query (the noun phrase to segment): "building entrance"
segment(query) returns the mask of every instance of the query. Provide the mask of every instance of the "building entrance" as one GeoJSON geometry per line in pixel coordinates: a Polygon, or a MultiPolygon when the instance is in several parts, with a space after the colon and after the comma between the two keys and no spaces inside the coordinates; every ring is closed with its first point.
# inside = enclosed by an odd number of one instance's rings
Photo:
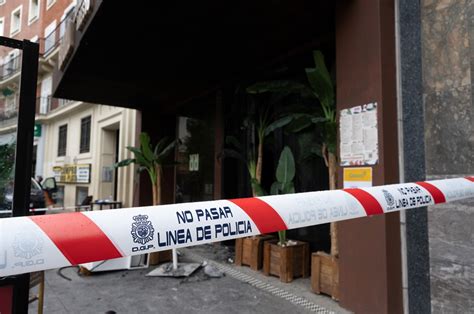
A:
{"type": "Polygon", "coordinates": [[[177,135],[180,141],[177,150],[176,185],[175,201],[178,203],[183,202],[191,202],[209,200],[213,200],[214,186],[214,141],[215,135],[213,114],[206,111],[206,113],[190,116],[179,116],[177,119],[177,135]]]}

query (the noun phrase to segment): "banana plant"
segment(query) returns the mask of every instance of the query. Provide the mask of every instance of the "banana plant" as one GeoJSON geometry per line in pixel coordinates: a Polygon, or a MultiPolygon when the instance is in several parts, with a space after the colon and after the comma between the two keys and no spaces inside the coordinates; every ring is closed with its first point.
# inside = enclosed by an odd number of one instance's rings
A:
{"type": "Polygon", "coordinates": [[[248,119],[246,120],[246,124],[250,126],[251,130],[255,130],[258,140],[256,149],[251,150],[256,150],[256,154],[252,152],[246,155],[243,147],[235,136],[226,136],[226,144],[233,146],[232,150],[228,148],[223,151],[224,156],[238,159],[245,163],[250,177],[250,181],[252,188],[252,192],[253,196],[262,196],[263,191],[261,189],[262,172],[263,166],[263,149],[266,137],[274,131],[288,124],[292,119],[290,116],[281,118],[273,122],[268,108],[262,110],[255,121],[248,119]]]}
{"type": "MultiPolygon", "coordinates": [[[[313,51],[314,67],[305,69],[307,83],[285,80],[277,80],[257,83],[251,87],[255,93],[276,93],[285,95],[294,94],[300,94],[302,98],[315,100],[318,105],[308,112],[296,112],[286,116],[283,122],[287,122],[285,129],[296,133],[308,130],[315,127],[322,141],[320,146],[317,142],[312,145],[302,145],[309,150],[303,154],[309,155],[317,155],[323,158],[328,169],[329,179],[329,186],[331,190],[336,189],[337,183],[336,171],[337,163],[336,149],[337,141],[337,130],[335,88],[328,70],[326,66],[323,54],[319,51],[313,51]],[[292,117],[289,123],[287,116],[292,117]]],[[[337,229],[336,223],[331,223],[331,255],[338,256],[337,229]]]]}
{"type": "MultiPolygon", "coordinates": [[[[293,181],[295,176],[295,163],[293,155],[290,148],[287,146],[285,146],[280,155],[280,156],[276,171],[276,181],[272,185],[270,190],[270,194],[273,195],[286,194],[295,193],[295,189],[293,181]]],[[[286,236],[286,230],[278,231],[279,241],[278,245],[285,246],[287,241],[286,236]]]]}
{"type": "MultiPolygon", "coordinates": [[[[135,158],[126,159],[119,162],[114,165],[116,167],[124,167],[133,164],[138,165],[138,172],[145,171],[148,173],[152,185],[153,205],[160,205],[162,202],[162,186],[161,186],[163,174],[163,167],[165,164],[167,158],[173,150],[178,140],[171,141],[167,138],[162,138],[153,149],[151,144],[149,135],[145,132],[140,133],[140,144],[138,148],[129,146],[126,148],[133,153],[135,158]]],[[[173,269],[178,270],[178,261],[176,248],[172,250],[173,262],[173,269]]]]}
{"type": "MultiPolygon", "coordinates": [[[[293,181],[295,177],[295,160],[290,148],[287,146],[285,146],[281,153],[275,173],[276,181],[271,185],[270,192],[271,195],[275,195],[295,193],[295,189],[293,181]]],[[[286,235],[286,229],[278,231],[279,240],[278,244],[281,246],[285,246],[287,242],[286,235]]],[[[256,183],[255,184],[260,192],[260,196],[268,195],[264,188],[260,184],[256,183]]]]}
{"type": "Polygon", "coordinates": [[[125,147],[134,154],[134,158],[126,159],[115,164],[115,167],[124,167],[133,164],[138,165],[138,171],[146,171],[148,174],[152,185],[153,205],[160,205],[162,202],[162,189],[161,185],[163,173],[163,169],[166,159],[173,150],[176,144],[176,141],[171,141],[167,138],[162,138],[153,149],[151,144],[149,135],[144,132],[140,134],[140,144],[138,148],[129,146],[125,147]]]}

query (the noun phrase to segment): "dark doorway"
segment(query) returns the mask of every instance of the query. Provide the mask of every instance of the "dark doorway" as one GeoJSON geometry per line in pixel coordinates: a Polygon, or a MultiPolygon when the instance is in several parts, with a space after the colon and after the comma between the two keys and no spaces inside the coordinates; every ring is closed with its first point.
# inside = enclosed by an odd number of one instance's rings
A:
{"type": "Polygon", "coordinates": [[[215,136],[214,117],[215,115],[214,106],[204,106],[198,111],[190,111],[185,115],[181,115],[177,117],[177,136],[180,141],[177,149],[176,186],[175,201],[178,203],[212,200],[214,195],[214,142],[215,136]]]}

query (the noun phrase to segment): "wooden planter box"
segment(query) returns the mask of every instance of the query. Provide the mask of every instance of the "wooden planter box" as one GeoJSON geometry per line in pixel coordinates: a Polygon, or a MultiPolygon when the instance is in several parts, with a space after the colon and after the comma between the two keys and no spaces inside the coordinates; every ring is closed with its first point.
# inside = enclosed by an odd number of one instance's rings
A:
{"type": "Polygon", "coordinates": [[[172,261],[172,250],[165,250],[167,251],[162,251],[150,253],[149,256],[149,265],[152,266],[160,264],[165,262],[169,262],[172,261]]]}
{"type": "Polygon", "coordinates": [[[271,235],[258,235],[258,236],[242,238],[236,239],[235,248],[235,264],[239,266],[245,265],[250,266],[251,269],[256,271],[262,268],[263,260],[263,245],[265,241],[272,240],[276,238],[271,235]]]}
{"type": "Polygon", "coordinates": [[[264,254],[263,271],[265,275],[274,275],[280,278],[281,281],[287,283],[292,281],[296,277],[309,277],[309,244],[306,242],[296,241],[296,244],[284,247],[282,247],[277,244],[278,240],[274,240],[272,241],[268,241],[264,243],[264,254]]]}
{"type": "Polygon", "coordinates": [[[334,300],[339,300],[339,267],[337,258],[328,254],[324,252],[318,252],[312,253],[311,266],[311,281],[312,291],[318,294],[323,293],[331,296],[334,300]]]}

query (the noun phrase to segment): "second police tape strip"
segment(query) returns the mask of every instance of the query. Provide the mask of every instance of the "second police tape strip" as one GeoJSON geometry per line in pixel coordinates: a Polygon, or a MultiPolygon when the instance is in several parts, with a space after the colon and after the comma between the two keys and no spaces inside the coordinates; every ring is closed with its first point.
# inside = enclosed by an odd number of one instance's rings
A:
{"type": "Polygon", "coordinates": [[[474,177],[461,178],[389,185],[367,188],[312,192],[227,200],[222,200],[100,211],[96,211],[10,218],[0,219],[0,277],[134,255],[226,240],[289,229],[293,229],[350,219],[381,214],[470,198],[474,197],[474,177]]]}

